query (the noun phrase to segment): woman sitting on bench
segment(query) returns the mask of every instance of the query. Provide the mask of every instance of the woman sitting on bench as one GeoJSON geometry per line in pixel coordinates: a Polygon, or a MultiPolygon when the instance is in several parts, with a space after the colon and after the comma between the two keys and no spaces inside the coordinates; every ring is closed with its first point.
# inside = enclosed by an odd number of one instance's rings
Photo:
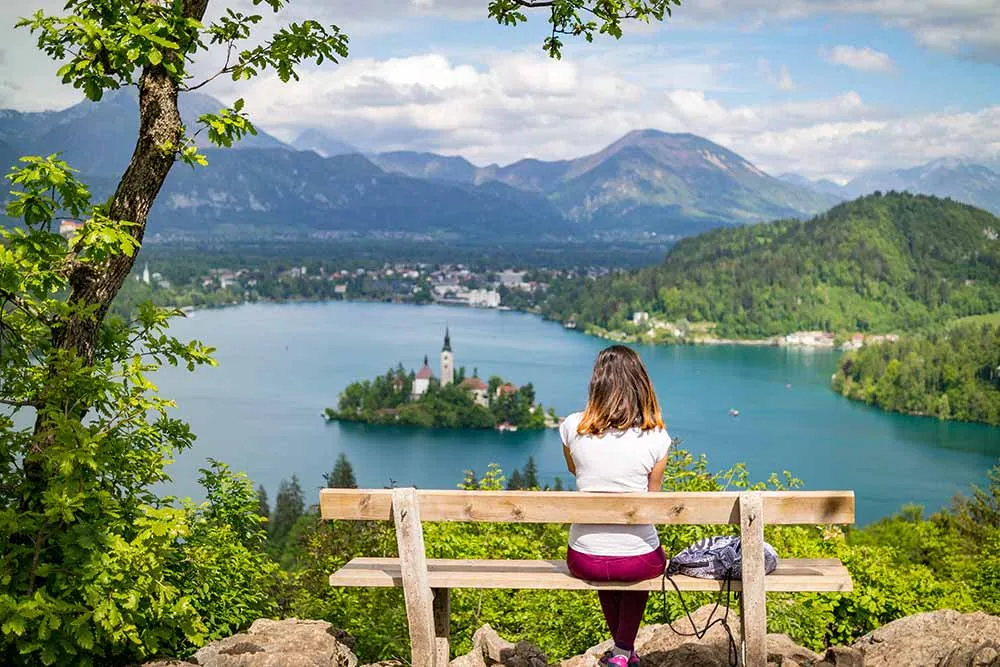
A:
{"type": "MultiPolygon", "coordinates": [[[[607,348],[598,355],[590,382],[587,406],[584,412],[569,415],[560,427],[564,453],[569,472],[575,476],[577,490],[589,492],[651,492],[660,490],[671,441],[665,427],[652,383],[639,355],[628,347],[616,345],[607,348]]],[[[574,577],[590,581],[640,581],[661,576],[667,562],[653,525],[573,524],[570,529],[567,566],[574,577]]],[[[600,602],[615,647],[607,663],[614,667],[626,667],[640,664],[633,646],[649,595],[647,591],[598,591],[600,602]]]]}

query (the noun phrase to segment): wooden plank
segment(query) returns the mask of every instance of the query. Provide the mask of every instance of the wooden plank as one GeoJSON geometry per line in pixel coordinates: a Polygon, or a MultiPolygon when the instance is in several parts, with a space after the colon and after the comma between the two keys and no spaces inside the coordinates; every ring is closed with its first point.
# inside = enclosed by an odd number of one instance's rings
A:
{"type": "MultiPolygon", "coordinates": [[[[472,560],[428,559],[428,580],[431,588],[574,590],[635,590],[658,591],[661,585],[660,578],[635,583],[589,582],[571,577],[564,560],[472,560]]],[[[777,570],[765,577],[765,589],[772,592],[850,592],[853,588],[848,570],[837,559],[781,559],[777,570]]],[[[357,587],[399,587],[402,583],[399,560],[392,558],[359,558],[351,561],[330,577],[330,585],[357,587]]],[[[724,586],[722,581],[694,578],[679,575],[672,577],[682,591],[720,591],[724,586]]],[[[741,581],[732,581],[733,591],[743,590],[741,581]]],[[[673,590],[668,581],[667,590],[673,590]]]]}
{"type": "MultiPolygon", "coordinates": [[[[423,521],[515,522],[524,523],[691,524],[739,524],[739,492],[602,493],[519,491],[471,491],[419,490],[417,494],[423,521]]],[[[854,522],[854,491],[781,491],[761,493],[770,524],[849,524],[854,522]]],[[[392,490],[323,489],[320,493],[321,516],[325,519],[367,520],[390,520],[391,514],[392,490]]]]}
{"type": "Polygon", "coordinates": [[[740,597],[740,618],[742,634],[742,654],[744,667],[766,667],[767,659],[766,636],[766,608],[763,529],[764,523],[764,507],[760,492],[745,492],[740,495],[739,503],[740,509],[742,577],[742,593],[740,597]]]}
{"type": "Polygon", "coordinates": [[[441,667],[449,665],[450,661],[450,588],[433,588],[433,603],[435,634],[435,649],[437,665],[441,667]]]}
{"type": "Polygon", "coordinates": [[[428,572],[422,528],[415,489],[411,488],[392,489],[392,507],[399,553],[400,578],[404,593],[411,647],[411,664],[432,667],[444,667],[437,664],[432,590],[428,580],[428,572]]]}

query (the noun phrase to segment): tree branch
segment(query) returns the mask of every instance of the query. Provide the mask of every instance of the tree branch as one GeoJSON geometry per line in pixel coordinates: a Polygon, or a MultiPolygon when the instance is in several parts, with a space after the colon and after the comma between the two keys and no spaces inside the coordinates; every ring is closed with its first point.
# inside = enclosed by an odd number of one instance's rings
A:
{"type": "Polygon", "coordinates": [[[230,41],[228,47],[226,59],[225,63],[222,69],[212,76],[204,81],[194,86],[185,87],[184,92],[191,92],[200,89],[223,74],[231,73],[234,70],[230,67],[230,63],[234,47],[234,42],[230,41]]]}

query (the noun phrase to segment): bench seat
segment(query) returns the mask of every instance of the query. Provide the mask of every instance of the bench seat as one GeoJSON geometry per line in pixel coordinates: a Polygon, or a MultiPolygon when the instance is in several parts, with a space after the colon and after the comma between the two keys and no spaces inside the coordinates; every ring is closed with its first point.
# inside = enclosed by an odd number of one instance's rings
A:
{"type": "MultiPolygon", "coordinates": [[[[571,577],[564,560],[515,560],[427,559],[428,584],[431,589],[467,588],[472,589],[613,590],[660,590],[661,578],[632,583],[589,582],[571,577]]],[[[849,572],[838,559],[780,559],[778,569],[764,577],[765,590],[771,592],[849,592],[854,590],[849,572]]],[[[354,558],[329,578],[331,586],[360,587],[403,587],[403,579],[399,558],[354,558]]],[[[718,591],[724,589],[725,582],[677,575],[672,577],[681,591],[718,591]]],[[[730,587],[735,591],[742,590],[741,581],[733,580],[730,587]]],[[[674,590],[668,581],[667,590],[674,590]]]]}

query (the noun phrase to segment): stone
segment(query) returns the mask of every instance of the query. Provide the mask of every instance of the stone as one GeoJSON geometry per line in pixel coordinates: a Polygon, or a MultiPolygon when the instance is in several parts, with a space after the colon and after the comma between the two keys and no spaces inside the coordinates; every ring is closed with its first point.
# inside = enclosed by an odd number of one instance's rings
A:
{"type": "Polygon", "coordinates": [[[977,645],[970,645],[954,649],[951,653],[942,660],[937,667],[1000,667],[1000,645],[997,641],[988,640],[977,645]]]}
{"type": "Polygon", "coordinates": [[[281,620],[259,619],[252,624],[248,631],[210,644],[197,651],[194,657],[200,667],[356,667],[358,661],[351,650],[337,639],[337,633],[328,622],[292,619],[281,620]]]}
{"type": "Polygon", "coordinates": [[[981,612],[963,614],[953,610],[940,610],[920,614],[897,620],[879,628],[858,640],[853,646],[863,654],[866,667],[954,667],[948,661],[960,660],[966,655],[980,663],[953,663],[962,667],[981,667],[998,661],[990,656],[988,642],[996,642],[1000,636],[1000,617],[993,617],[981,612]],[[983,658],[979,658],[975,653],[981,649],[983,658]]]}
{"type": "Polygon", "coordinates": [[[546,655],[537,647],[527,642],[512,643],[500,637],[492,627],[487,624],[476,631],[472,639],[473,648],[469,654],[457,658],[451,662],[451,667],[490,667],[494,665],[501,665],[505,667],[548,667],[548,661],[546,655]]]}
{"type": "Polygon", "coordinates": [[[767,638],[767,659],[769,665],[777,665],[781,667],[811,667],[820,661],[821,657],[814,652],[798,645],[785,634],[769,634],[767,638]]]}
{"type": "Polygon", "coordinates": [[[828,648],[821,661],[815,667],[865,667],[865,660],[864,655],[860,650],[850,647],[845,647],[840,646],[828,648]]]}
{"type": "MultiPolygon", "coordinates": [[[[721,623],[715,622],[725,617],[726,607],[709,604],[694,611],[690,621],[685,617],[677,619],[671,624],[658,624],[642,626],[636,638],[636,650],[643,658],[643,665],[659,663],[649,662],[645,657],[654,654],[665,655],[687,644],[701,644],[709,646],[722,652],[723,660],[728,653],[729,638],[721,623]],[[695,636],[691,621],[700,633],[710,621],[715,623],[700,640],[695,636]]],[[[585,654],[561,662],[562,667],[597,667],[601,656],[612,648],[613,643],[610,639],[588,650],[585,654]]],[[[737,647],[741,644],[741,637],[738,616],[731,611],[727,619],[737,647]]]]}
{"type": "Polygon", "coordinates": [[[665,652],[661,651],[646,652],[641,654],[642,667],[729,667],[729,661],[726,652],[713,645],[694,643],[687,643],[665,652]]]}

